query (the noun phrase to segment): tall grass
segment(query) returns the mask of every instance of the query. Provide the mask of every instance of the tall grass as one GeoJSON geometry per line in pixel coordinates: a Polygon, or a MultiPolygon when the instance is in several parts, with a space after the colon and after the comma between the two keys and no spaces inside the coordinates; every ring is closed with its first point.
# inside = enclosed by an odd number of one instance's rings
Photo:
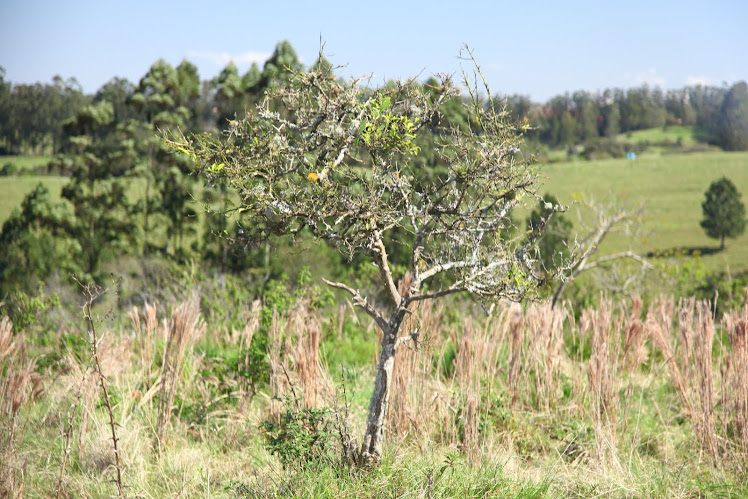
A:
{"type": "MultiPolygon", "coordinates": [[[[707,487],[717,484],[737,490],[748,459],[748,304],[715,322],[711,303],[662,297],[651,301],[646,311],[642,299],[615,304],[603,298],[598,306],[580,311],[578,321],[571,309],[543,304],[498,304],[483,314],[466,306],[457,314],[439,302],[419,302],[408,315],[397,350],[390,410],[386,425],[389,445],[381,470],[397,490],[423,496],[474,489],[493,468],[494,493],[521,494],[522,484],[536,484],[541,495],[665,495],[674,487],[682,492],[673,495],[705,495],[702,485],[676,476],[679,470],[701,470],[707,487]]],[[[0,320],[0,432],[0,483],[5,494],[93,496],[112,493],[108,480],[119,467],[128,496],[209,496],[219,490],[279,496],[282,489],[322,496],[323,487],[346,496],[375,497],[364,487],[384,487],[369,471],[349,471],[347,467],[317,468],[317,479],[329,482],[318,487],[307,470],[280,470],[258,428],[263,421],[283,422],[289,408],[297,414],[328,407],[339,416],[337,437],[349,453],[363,423],[371,365],[347,369],[343,382],[334,381],[322,359],[320,344],[332,348],[357,326],[366,335],[367,322],[356,323],[349,308],[337,307],[325,313],[301,295],[290,307],[268,310],[261,301],[246,305],[243,323],[228,330],[205,324],[196,295],[159,320],[162,307],[150,304],[131,311],[126,329],[104,328],[95,343],[99,367],[94,367],[91,354],[71,347],[51,369],[44,354],[31,357],[22,336],[14,336],[8,319],[0,320]],[[267,335],[268,384],[254,396],[241,373],[245,352],[259,334],[267,335]],[[221,345],[206,357],[202,343],[221,345]],[[113,437],[117,439],[119,464],[112,454],[113,437]],[[99,387],[103,376],[109,400],[99,387]],[[115,421],[116,436],[111,435],[110,421],[115,421]],[[345,392],[343,408],[336,394],[345,392]]]]}
{"type": "Polygon", "coordinates": [[[12,324],[6,316],[0,319],[0,497],[22,497],[24,487],[24,476],[26,472],[26,463],[17,446],[18,433],[23,425],[21,411],[22,407],[42,394],[43,386],[40,376],[35,372],[35,360],[27,357],[25,341],[21,338],[14,338],[12,324]]]}
{"type": "Polygon", "coordinates": [[[166,436],[166,430],[171,418],[172,410],[183,366],[183,362],[186,352],[190,349],[197,338],[203,331],[204,327],[199,314],[199,304],[197,296],[193,296],[174,310],[166,335],[166,343],[161,366],[158,417],[156,425],[156,442],[159,450],[166,436]]]}

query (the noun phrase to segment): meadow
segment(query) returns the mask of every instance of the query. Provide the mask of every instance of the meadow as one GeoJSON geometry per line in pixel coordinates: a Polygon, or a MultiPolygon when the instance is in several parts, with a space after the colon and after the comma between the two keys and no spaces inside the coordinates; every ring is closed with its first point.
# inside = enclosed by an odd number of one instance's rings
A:
{"type": "Polygon", "coordinates": [[[5,168],[9,168],[18,172],[24,173],[33,170],[41,169],[46,170],[47,165],[52,158],[52,156],[37,155],[11,155],[0,157],[0,169],[5,168]]]}
{"type": "Polygon", "coordinates": [[[60,201],[62,188],[69,182],[69,177],[59,176],[22,175],[24,176],[10,176],[0,177],[0,225],[8,219],[15,208],[20,208],[22,202],[27,194],[33,190],[37,184],[41,183],[49,189],[51,197],[54,202],[60,201]]]}
{"type": "Polygon", "coordinates": [[[710,303],[659,297],[647,308],[638,297],[616,305],[607,300],[576,314],[566,306],[552,310],[544,303],[493,307],[486,311],[468,304],[425,302],[414,309],[403,334],[420,329],[419,345],[405,344],[398,350],[383,461],[378,467],[361,469],[349,464],[342,449],[361,436],[375,368],[376,329],[367,317],[341,301],[328,305],[315,288],[282,285],[261,302],[227,294],[214,284],[180,285],[183,300],[115,313],[105,305],[83,310],[84,316],[55,317],[56,329],[34,328],[35,335],[13,335],[10,320],[0,322],[0,383],[5,389],[0,405],[0,484],[9,495],[72,497],[350,497],[744,497],[748,492],[748,305],[713,321],[710,303]],[[256,342],[265,342],[267,380],[256,384],[252,354],[256,342]]]}
{"type": "Polygon", "coordinates": [[[728,242],[725,252],[717,252],[720,241],[708,238],[698,223],[703,218],[701,204],[710,183],[724,176],[729,178],[743,195],[743,203],[748,201],[748,153],[707,152],[690,154],[642,156],[635,160],[615,159],[546,164],[541,168],[539,192],[554,194],[560,202],[569,206],[567,217],[579,228],[590,224],[590,214],[582,201],[590,197],[611,211],[622,206],[632,209],[643,207],[641,237],[633,240],[626,234],[611,234],[600,249],[601,253],[613,253],[630,249],[642,254],[667,252],[667,250],[694,250],[702,253],[704,264],[712,270],[737,272],[748,269],[748,232],[728,242]]]}
{"type": "MultiPolygon", "coordinates": [[[[724,176],[732,180],[742,194],[744,204],[748,201],[748,152],[706,152],[701,153],[670,155],[644,155],[635,160],[618,159],[560,162],[539,165],[540,178],[538,190],[540,194],[550,193],[570,208],[566,216],[574,223],[578,235],[583,236],[590,223],[590,214],[582,202],[588,198],[611,211],[621,207],[632,209],[642,208],[642,224],[640,237],[633,239],[626,235],[612,233],[600,250],[604,253],[613,253],[631,249],[643,255],[654,253],[670,253],[674,250],[702,254],[705,266],[711,270],[735,273],[748,269],[748,232],[728,242],[726,250],[718,253],[719,242],[707,237],[699,224],[702,217],[701,204],[710,183],[724,176]]],[[[29,175],[23,176],[0,177],[0,223],[5,221],[37,183],[41,182],[49,188],[54,200],[59,200],[59,194],[66,181],[66,177],[29,175]]],[[[199,214],[203,207],[195,201],[194,208],[199,214]]],[[[137,196],[137,188],[133,186],[132,195],[137,196]]],[[[518,213],[518,217],[524,218],[527,213],[518,213]]],[[[200,193],[196,192],[195,199],[200,199],[200,193]]]]}

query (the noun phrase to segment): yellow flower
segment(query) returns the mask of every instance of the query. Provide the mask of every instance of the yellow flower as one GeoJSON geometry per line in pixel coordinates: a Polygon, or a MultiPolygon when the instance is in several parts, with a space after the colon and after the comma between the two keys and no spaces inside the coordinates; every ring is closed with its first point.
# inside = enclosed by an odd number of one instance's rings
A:
{"type": "Polygon", "coordinates": [[[307,177],[308,181],[311,182],[315,182],[319,179],[319,175],[315,172],[310,172],[307,177]]]}

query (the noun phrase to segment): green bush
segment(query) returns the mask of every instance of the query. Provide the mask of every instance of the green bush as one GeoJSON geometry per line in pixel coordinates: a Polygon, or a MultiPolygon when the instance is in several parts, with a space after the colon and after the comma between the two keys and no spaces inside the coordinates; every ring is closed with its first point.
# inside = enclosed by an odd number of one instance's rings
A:
{"type": "Polygon", "coordinates": [[[335,441],[330,410],[326,408],[298,408],[291,399],[286,399],[284,406],[285,410],[280,416],[278,422],[265,421],[259,426],[266,436],[266,447],[273,455],[277,455],[285,469],[291,469],[302,470],[333,462],[335,458],[334,447],[335,441]]]}
{"type": "Polygon", "coordinates": [[[60,300],[57,294],[47,295],[40,284],[37,294],[27,294],[22,291],[12,291],[8,297],[0,303],[0,315],[5,315],[7,314],[13,325],[16,332],[25,331],[33,325],[41,322],[42,327],[47,329],[55,327],[48,320],[47,314],[50,309],[60,306],[60,300]]]}
{"type": "Polygon", "coordinates": [[[7,162],[7,163],[3,165],[0,169],[0,176],[9,176],[18,175],[19,169],[17,165],[11,162],[7,162]]]}

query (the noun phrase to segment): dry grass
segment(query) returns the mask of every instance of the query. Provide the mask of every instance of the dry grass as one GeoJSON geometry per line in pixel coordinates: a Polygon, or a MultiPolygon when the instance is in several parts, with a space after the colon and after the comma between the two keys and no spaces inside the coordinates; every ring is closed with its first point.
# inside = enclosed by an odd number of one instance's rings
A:
{"type": "Polygon", "coordinates": [[[621,466],[617,450],[617,439],[615,430],[617,422],[617,414],[614,395],[618,377],[618,368],[621,355],[617,334],[622,327],[620,316],[614,319],[611,302],[602,299],[598,309],[587,309],[583,311],[581,322],[584,328],[591,332],[591,352],[588,364],[588,375],[590,399],[590,412],[592,424],[595,433],[596,457],[600,463],[611,464],[619,468],[621,466]]]}
{"type": "Polygon", "coordinates": [[[25,341],[20,337],[14,337],[12,324],[6,316],[0,319],[0,497],[19,497],[23,495],[24,477],[26,465],[25,459],[17,447],[17,439],[23,425],[20,412],[23,406],[37,398],[44,392],[41,378],[35,371],[35,360],[27,358],[25,341]]]}
{"type": "Polygon", "coordinates": [[[199,302],[196,295],[177,307],[173,312],[166,336],[166,347],[163,356],[160,379],[160,389],[158,413],[156,428],[156,438],[157,448],[161,449],[166,436],[167,426],[170,422],[174,401],[182,371],[185,353],[191,348],[198,336],[204,333],[205,325],[200,318],[199,309],[199,302]]]}
{"type": "Polygon", "coordinates": [[[302,300],[287,313],[283,314],[274,309],[269,331],[268,360],[270,368],[270,419],[277,421],[280,414],[284,399],[290,397],[297,409],[317,407],[331,401],[335,392],[329,374],[320,359],[320,345],[322,330],[322,323],[317,312],[311,310],[308,300],[302,300]]]}
{"type": "MultiPolygon", "coordinates": [[[[728,313],[719,325],[713,322],[709,303],[661,298],[653,301],[643,322],[641,300],[635,297],[627,308],[607,301],[583,311],[578,325],[567,307],[554,310],[543,304],[495,306],[485,315],[470,313],[450,320],[441,302],[420,302],[406,319],[397,352],[387,433],[396,462],[437,456],[429,474],[414,479],[435,491],[445,484],[438,479],[445,453],[462,453],[472,474],[498,459],[513,480],[542,480],[541,464],[555,477],[554,494],[580,496],[604,492],[620,496],[662,495],[651,488],[654,478],[639,478],[640,469],[671,474],[679,469],[740,471],[748,460],[748,307],[728,313]],[[700,448],[702,459],[691,457],[691,448],[700,448]],[[658,392],[668,382],[674,390],[658,392]],[[719,346],[724,327],[725,346],[719,346]]],[[[261,303],[248,305],[243,328],[209,330],[202,322],[195,298],[175,308],[170,321],[159,322],[155,305],[130,313],[131,335],[104,330],[96,346],[100,370],[115,397],[106,408],[95,369],[67,355],[56,378],[49,377],[42,415],[23,412],[38,402],[41,375],[25,355],[23,342],[13,336],[7,320],[0,322],[0,361],[2,365],[2,452],[12,449],[16,459],[3,458],[0,470],[6,494],[50,495],[59,482],[60,495],[93,496],[112,494],[113,485],[107,481],[117,467],[108,420],[116,418],[120,465],[127,495],[152,497],[210,495],[238,480],[245,484],[275,476],[277,466],[256,435],[259,422],[279,416],[284,398],[300,409],[333,405],[335,388],[320,358],[320,342],[335,342],[348,312],[335,308],[325,330],[322,314],[302,298],[286,312],[275,311],[267,329],[270,382],[266,397],[253,397],[240,378],[219,381],[214,375],[195,376],[214,361],[194,352],[195,341],[200,335],[244,353],[260,330],[261,303]],[[27,425],[54,442],[31,461],[19,443],[27,425]],[[204,408],[202,419],[187,414],[187,406],[204,408]],[[153,453],[153,440],[162,427],[160,451],[153,453]]],[[[361,424],[363,408],[353,408],[353,428],[361,424]]],[[[683,489],[674,496],[693,496],[693,489],[677,482],[683,489]]],[[[371,367],[361,370],[365,381],[371,367]]]]}
{"type": "Polygon", "coordinates": [[[729,340],[729,350],[722,362],[723,382],[723,388],[721,400],[723,406],[731,417],[725,419],[725,432],[729,431],[735,435],[735,441],[738,455],[742,455],[744,466],[748,465],[748,288],[747,290],[743,310],[732,312],[724,316],[724,324],[729,340]]]}

